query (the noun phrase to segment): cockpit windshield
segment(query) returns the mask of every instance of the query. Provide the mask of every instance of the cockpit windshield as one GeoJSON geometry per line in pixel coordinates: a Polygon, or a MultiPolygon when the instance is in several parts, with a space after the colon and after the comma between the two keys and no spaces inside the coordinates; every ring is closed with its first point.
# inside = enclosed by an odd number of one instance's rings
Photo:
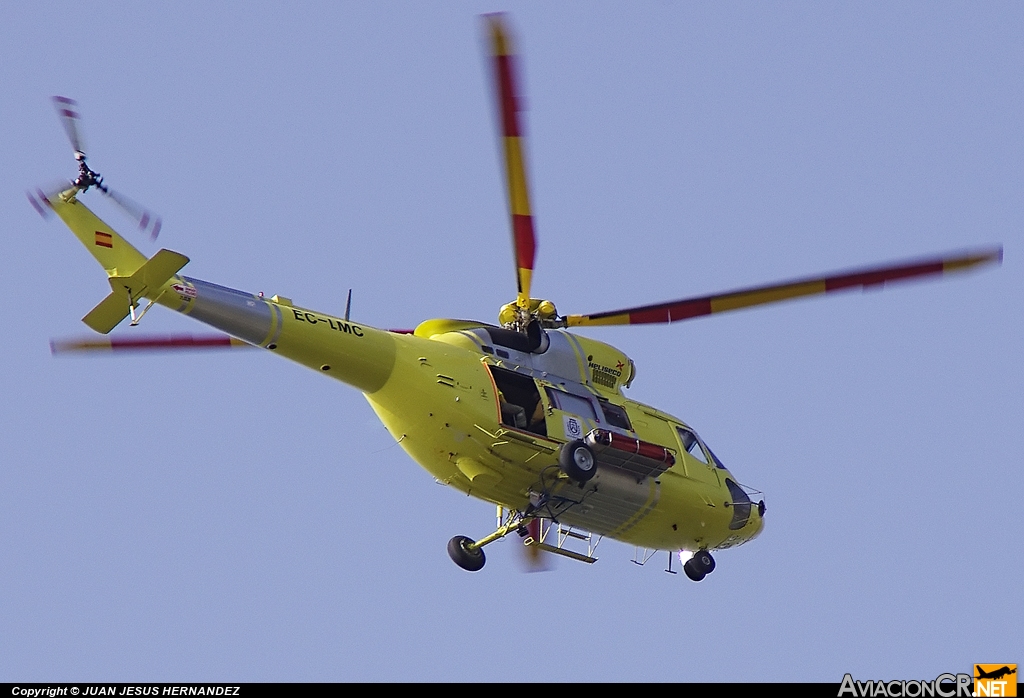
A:
{"type": "Polygon", "coordinates": [[[710,448],[705,445],[704,448],[710,456],[713,461],[718,468],[722,469],[726,469],[724,465],[718,458],[710,448]]]}
{"type": "Polygon", "coordinates": [[[709,448],[705,445],[693,431],[684,427],[677,427],[677,431],[684,449],[688,454],[702,463],[709,465],[713,464],[720,469],[725,469],[725,467],[709,448]]]}

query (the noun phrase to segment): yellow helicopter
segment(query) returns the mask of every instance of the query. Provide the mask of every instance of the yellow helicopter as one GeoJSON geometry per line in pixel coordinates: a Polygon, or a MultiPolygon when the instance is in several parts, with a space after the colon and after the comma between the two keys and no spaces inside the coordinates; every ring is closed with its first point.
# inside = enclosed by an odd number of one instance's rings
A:
{"type": "Polygon", "coordinates": [[[109,189],[88,165],[79,132],[77,104],[66,97],[53,98],[78,162],[78,178],[57,190],[31,192],[28,199],[41,214],[56,213],[106,271],[112,292],[82,319],[95,332],[107,334],[129,317],[136,326],[154,305],[162,305],[218,329],[227,335],[124,338],[54,342],[53,352],[224,347],[262,347],[361,390],[382,422],[407,453],[439,481],[497,506],[497,529],[479,539],[455,535],[446,546],[453,561],[464,570],[479,571],[485,564],[484,546],[516,532],[528,548],[593,563],[598,543],[606,537],[642,548],[641,563],[657,550],[679,555],[686,576],[699,582],[716,567],[712,552],[749,542],[763,530],[766,508],[762,493],[740,482],[684,420],[624,396],[636,377],[636,366],[626,354],[608,344],[567,331],[574,327],[672,322],[811,295],[881,286],[898,281],[955,272],[1002,261],[1001,246],[600,313],[560,315],[551,301],[531,296],[536,243],[524,159],[521,108],[510,32],[503,15],[486,15],[485,22],[491,49],[502,141],[518,294],[498,312],[498,325],[455,319],[429,319],[411,331],[378,329],[345,316],[339,317],[298,306],[286,297],[241,292],[180,274],[189,258],[165,248],[148,258],[80,202],[80,195],[95,187],[125,209],[155,240],[161,220],[131,200],[109,189]]]}

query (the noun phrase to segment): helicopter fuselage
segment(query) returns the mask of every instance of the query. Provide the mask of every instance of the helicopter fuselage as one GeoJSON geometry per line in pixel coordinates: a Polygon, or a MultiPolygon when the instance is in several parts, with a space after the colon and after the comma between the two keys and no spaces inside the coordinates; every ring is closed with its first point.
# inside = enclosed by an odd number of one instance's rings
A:
{"type": "Polygon", "coordinates": [[[685,423],[661,411],[624,397],[621,390],[631,382],[636,369],[625,355],[610,345],[562,330],[547,330],[542,347],[526,347],[523,334],[475,322],[430,319],[411,333],[393,332],[297,306],[285,297],[247,293],[178,274],[142,286],[150,266],[162,253],[149,260],[75,198],[75,188],[51,201],[53,208],[107,272],[112,292],[101,306],[121,297],[123,314],[144,298],[201,321],[247,343],[271,351],[361,390],[387,429],[409,455],[440,482],[497,505],[653,550],[693,550],[731,547],[750,540],[762,530],[764,508],[753,505],[733,476],[685,423]],[[575,482],[558,469],[558,453],[563,444],[588,439],[599,454],[596,474],[584,483],[575,482]],[[621,444],[636,445],[637,454],[615,450],[621,444]]]}
{"type": "Polygon", "coordinates": [[[231,335],[204,338],[180,337],[50,343],[80,349],[146,348],[250,345],[272,351],[361,390],[396,441],[439,482],[498,505],[498,530],[476,541],[460,534],[448,541],[448,554],[460,568],[476,572],[486,563],[482,547],[516,532],[528,547],[594,563],[593,549],[604,535],[646,548],[641,565],[651,550],[694,551],[682,571],[698,583],[716,567],[709,550],[732,547],[752,539],[763,529],[764,501],[750,500],[757,491],[740,484],[690,426],[669,414],[624,397],[636,374],[634,362],[613,346],[570,332],[566,328],[663,324],[818,295],[880,288],[893,284],[963,272],[1002,262],[1002,245],[899,261],[602,312],[560,315],[552,301],[531,294],[537,247],[524,153],[523,104],[518,86],[515,43],[503,14],[484,15],[499,120],[517,296],[498,311],[499,327],[477,322],[445,319],[424,321],[413,331],[387,331],[349,320],[350,303],[343,318],[296,306],[287,298],[246,293],[179,274],[189,258],[164,248],[148,259],[79,202],[77,195],[95,187],[126,212],[155,240],[162,220],[109,188],[85,163],[76,100],[55,96],[53,101],[75,153],[80,175],[65,192],[27,192],[29,201],[40,214],[57,213],[107,272],[111,292],[83,318],[83,323],[104,336],[130,316],[134,326],[158,303],[231,335]],[[587,554],[562,547],[568,537],[587,543],[587,554]],[[556,545],[544,541],[557,523],[556,545]]]}
{"type": "Polygon", "coordinates": [[[384,425],[410,456],[439,481],[475,497],[521,512],[542,501],[541,512],[563,524],[654,550],[715,549],[734,546],[755,537],[763,526],[763,510],[752,506],[733,478],[685,423],[657,409],[622,397],[619,382],[632,377],[632,363],[611,346],[562,330],[547,331],[547,350],[537,355],[498,343],[522,335],[477,323],[442,320],[425,321],[414,333],[391,332],[294,305],[280,296],[269,299],[181,275],[159,297],[159,303],[361,390],[384,425]],[[597,474],[585,484],[575,483],[558,470],[558,452],[562,444],[602,431],[644,444],[663,448],[671,455],[669,467],[644,471],[599,463],[597,474]]]}

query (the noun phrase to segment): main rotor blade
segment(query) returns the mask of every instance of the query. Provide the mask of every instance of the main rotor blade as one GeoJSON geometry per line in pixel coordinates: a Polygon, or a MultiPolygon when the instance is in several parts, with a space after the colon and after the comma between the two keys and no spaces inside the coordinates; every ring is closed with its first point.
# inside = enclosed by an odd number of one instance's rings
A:
{"type": "Polygon", "coordinates": [[[523,133],[520,114],[523,110],[517,90],[514,47],[503,14],[485,15],[490,30],[494,68],[495,92],[501,119],[503,150],[505,159],[509,209],[511,215],[512,237],[518,288],[518,306],[529,309],[530,290],[535,257],[536,245],[533,220],[529,199],[523,149],[523,133]]]}
{"type": "Polygon", "coordinates": [[[173,351],[177,350],[254,348],[253,346],[241,340],[225,335],[194,335],[180,335],[125,337],[121,336],[96,339],[76,339],[54,340],[50,341],[51,351],[54,355],[79,352],[120,352],[143,351],[173,351]]]}
{"type": "Polygon", "coordinates": [[[77,102],[73,99],[61,96],[53,96],[52,100],[60,118],[63,126],[74,150],[78,153],[84,154],[84,148],[78,127],[78,123],[80,119],[77,102]]]}
{"type": "Polygon", "coordinates": [[[979,265],[1002,262],[1002,250],[1001,246],[991,249],[971,251],[949,256],[920,260],[905,261],[895,264],[836,273],[821,277],[791,281],[711,295],[588,315],[569,315],[564,318],[566,326],[619,325],[674,322],[712,314],[808,296],[858,288],[880,287],[888,283],[958,271],[964,271],[979,265]]]}

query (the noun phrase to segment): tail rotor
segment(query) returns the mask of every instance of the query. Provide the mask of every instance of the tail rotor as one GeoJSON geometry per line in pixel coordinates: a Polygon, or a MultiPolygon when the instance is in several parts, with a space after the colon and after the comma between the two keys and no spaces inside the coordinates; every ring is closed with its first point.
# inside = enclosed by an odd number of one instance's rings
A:
{"type": "Polygon", "coordinates": [[[45,190],[41,188],[27,192],[29,202],[38,213],[45,218],[50,214],[52,197],[70,188],[76,189],[75,195],[85,192],[94,187],[105,195],[137,223],[140,231],[149,236],[152,241],[156,239],[162,227],[162,219],[127,196],[111,189],[105,184],[101,175],[89,167],[80,128],[81,118],[77,101],[63,96],[53,96],[52,101],[74,152],[74,156],[78,166],[78,176],[67,185],[62,185],[57,188],[45,190]]]}

